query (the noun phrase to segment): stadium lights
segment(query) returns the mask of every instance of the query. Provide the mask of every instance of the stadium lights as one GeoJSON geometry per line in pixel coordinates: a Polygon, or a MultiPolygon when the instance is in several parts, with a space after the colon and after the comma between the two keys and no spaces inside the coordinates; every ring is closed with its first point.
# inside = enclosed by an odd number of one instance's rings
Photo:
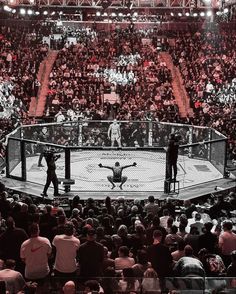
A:
{"type": "Polygon", "coordinates": [[[25,15],[26,14],[26,10],[24,8],[20,8],[20,14],[25,15]]]}
{"type": "Polygon", "coordinates": [[[4,5],[3,9],[5,10],[3,11],[10,12],[13,10],[7,5],[4,5]]]}
{"type": "Polygon", "coordinates": [[[204,12],[200,12],[200,16],[203,17],[205,16],[205,13],[204,12]]]}
{"type": "Polygon", "coordinates": [[[32,15],[33,13],[34,12],[30,9],[28,9],[27,13],[28,15],[32,15]]]}
{"type": "Polygon", "coordinates": [[[209,17],[212,16],[212,11],[207,11],[206,15],[209,17]]]}

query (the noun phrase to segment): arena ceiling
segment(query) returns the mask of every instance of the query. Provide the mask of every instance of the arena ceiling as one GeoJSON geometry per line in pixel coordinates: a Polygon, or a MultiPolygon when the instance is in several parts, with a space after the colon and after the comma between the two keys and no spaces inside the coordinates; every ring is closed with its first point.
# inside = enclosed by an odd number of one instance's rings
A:
{"type": "MultiPolygon", "coordinates": [[[[164,9],[187,8],[189,9],[194,8],[212,8],[217,9],[221,7],[224,0],[113,0],[115,1],[109,0],[4,0],[3,2],[11,6],[36,6],[40,7],[44,6],[48,6],[75,7],[83,9],[84,8],[107,9],[164,9]]],[[[228,0],[232,2],[236,2],[236,0],[228,0]]]]}

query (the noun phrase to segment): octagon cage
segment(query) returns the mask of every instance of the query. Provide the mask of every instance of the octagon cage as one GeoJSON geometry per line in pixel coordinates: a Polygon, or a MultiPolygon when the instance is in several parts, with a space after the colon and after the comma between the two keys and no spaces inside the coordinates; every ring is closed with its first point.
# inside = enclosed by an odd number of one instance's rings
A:
{"type": "MultiPolygon", "coordinates": [[[[15,179],[44,186],[46,179],[46,162],[42,154],[46,151],[51,151],[61,155],[56,164],[58,177],[74,181],[73,185],[68,188],[71,192],[92,191],[110,191],[111,185],[106,177],[110,175],[110,170],[98,167],[101,162],[104,166],[113,166],[118,161],[121,166],[132,165],[135,161],[137,166],[132,166],[124,170],[123,174],[128,178],[123,187],[123,191],[163,192],[166,178],[166,147],[168,143],[169,134],[174,133],[178,134],[180,141],[178,161],[177,165],[178,171],[177,178],[180,189],[223,178],[226,164],[226,137],[212,128],[188,125],[165,123],[153,121],[118,121],[121,137],[120,147],[115,140],[113,147],[108,135],[109,126],[114,122],[106,121],[79,120],[60,123],[29,125],[23,125],[7,136],[7,146],[6,176],[15,179]]],[[[118,186],[112,191],[119,190],[118,186]]]]}

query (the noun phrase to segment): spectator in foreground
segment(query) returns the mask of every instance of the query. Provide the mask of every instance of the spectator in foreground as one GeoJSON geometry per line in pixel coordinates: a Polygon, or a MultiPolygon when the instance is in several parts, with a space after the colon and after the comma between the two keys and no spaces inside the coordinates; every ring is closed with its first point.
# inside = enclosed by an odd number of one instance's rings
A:
{"type": "Polygon", "coordinates": [[[96,242],[96,234],[95,230],[92,228],[87,231],[87,242],[83,243],[80,247],[78,252],[78,256],[80,268],[80,275],[85,278],[90,277],[101,277],[103,273],[102,272],[103,263],[104,257],[104,249],[102,245],[100,243],[96,242]]]}
{"type": "Polygon", "coordinates": [[[148,268],[144,273],[144,274],[142,282],[142,289],[144,294],[157,294],[161,293],[160,283],[159,282],[158,276],[154,269],[152,268],[148,268]]]}
{"type": "Polygon", "coordinates": [[[73,235],[74,231],[74,227],[72,223],[70,222],[69,222],[65,224],[64,229],[65,234],[55,236],[52,243],[55,248],[56,248],[55,269],[55,275],[63,277],[71,277],[75,276],[77,268],[77,263],[76,259],[77,253],[79,249],[80,244],[80,240],[73,235]]]}
{"type": "Polygon", "coordinates": [[[228,267],[231,261],[231,254],[235,249],[236,251],[236,234],[232,232],[233,225],[231,221],[230,220],[226,220],[222,223],[223,231],[219,237],[219,247],[221,251],[222,255],[222,258],[226,267],[228,267]]]}
{"type": "Polygon", "coordinates": [[[119,282],[120,291],[127,293],[127,292],[129,293],[133,291],[137,291],[138,290],[140,285],[138,281],[134,275],[134,272],[132,268],[124,268],[122,271],[122,276],[123,278],[119,282]]]}
{"type": "Polygon", "coordinates": [[[62,289],[64,294],[74,294],[76,293],[76,289],[75,284],[73,281],[67,281],[63,287],[63,289],[62,289]]]}
{"type": "Polygon", "coordinates": [[[0,270],[0,280],[4,280],[6,284],[6,290],[11,294],[17,293],[23,289],[25,285],[25,282],[23,277],[20,272],[16,271],[15,270],[15,261],[10,259],[7,259],[5,263],[5,268],[2,270],[0,270]]]}
{"type": "Polygon", "coordinates": [[[231,254],[231,264],[228,266],[227,271],[227,276],[230,277],[236,277],[236,251],[234,250],[231,254]]]}
{"type": "Polygon", "coordinates": [[[23,275],[24,268],[24,264],[23,266],[20,256],[20,249],[22,244],[28,237],[26,233],[23,229],[17,228],[15,227],[15,223],[13,217],[9,217],[6,222],[7,229],[6,230],[1,236],[0,234],[0,246],[1,258],[6,260],[7,259],[11,259],[15,260],[16,264],[16,270],[20,271],[23,275]]]}
{"type": "Polygon", "coordinates": [[[128,268],[132,267],[135,263],[134,259],[131,257],[129,257],[129,248],[126,246],[121,246],[119,249],[118,253],[119,257],[115,259],[115,268],[118,272],[118,270],[123,270],[124,268],[128,268]]]}
{"type": "Polygon", "coordinates": [[[46,238],[39,236],[39,228],[38,224],[33,223],[29,230],[30,238],[23,243],[21,247],[20,254],[21,258],[25,263],[25,279],[32,280],[36,281],[45,279],[48,275],[50,271],[48,263],[48,259],[51,254],[52,250],[50,241],[46,238]]]}
{"type": "Polygon", "coordinates": [[[148,256],[148,260],[150,261],[153,268],[157,273],[159,278],[162,285],[163,287],[163,280],[166,276],[170,276],[172,273],[172,257],[168,247],[166,246],[161,243],[162,239],[162,232],[156,229],[153,233],[153,237],[154,241],[152,245],[147,249],[148,256]]]}

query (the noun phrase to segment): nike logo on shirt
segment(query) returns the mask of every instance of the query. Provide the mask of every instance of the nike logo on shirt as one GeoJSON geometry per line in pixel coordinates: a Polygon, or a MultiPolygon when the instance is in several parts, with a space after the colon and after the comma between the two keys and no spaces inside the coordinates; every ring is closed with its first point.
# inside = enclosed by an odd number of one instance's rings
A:
{"type": "Polygon", "coordinates": [[[44,246],[39,246],[41,247],[31,248],[31,252],[33,253],[39,250],[39,249],[43,247],[44,246]]]}

